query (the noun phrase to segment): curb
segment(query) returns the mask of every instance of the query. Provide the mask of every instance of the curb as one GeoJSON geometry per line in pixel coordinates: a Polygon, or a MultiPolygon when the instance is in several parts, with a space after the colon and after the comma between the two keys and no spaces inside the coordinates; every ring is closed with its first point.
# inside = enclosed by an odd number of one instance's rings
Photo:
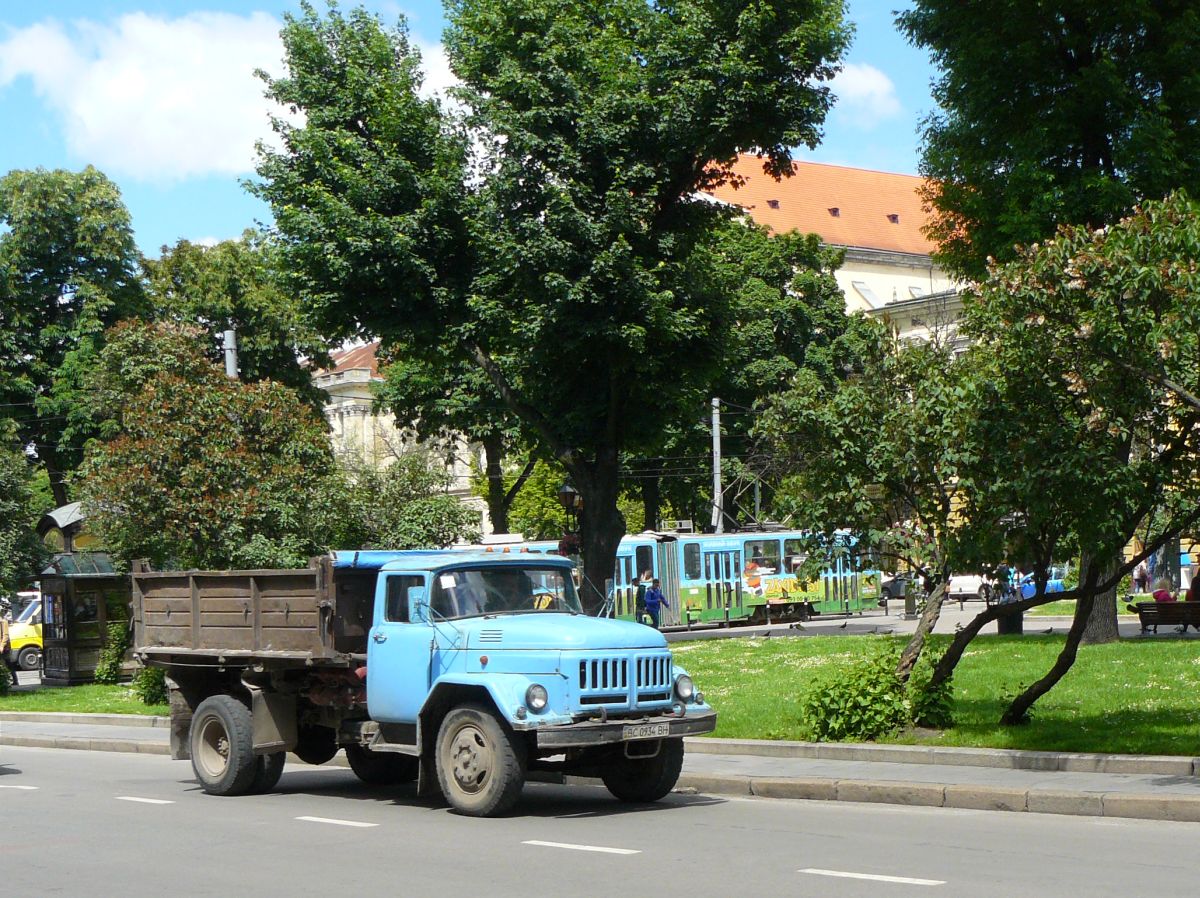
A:
{"type": "Polygon", "coordinates": [[[1147,819],[1177,822],[1200,822],[1200,796],[1173,796],[1120,792],[1088,792],[929,784],[894,781],[856,780],[809,777],[784,778],[727,776],[683,773],[676,787],[677,791],[770,799],[836,801],[1082,816],[1147,819]]]}
{"type": "Polygon", "coordinates": [[[963,766],[1060,772],[1189,776],[1200,776],[1200,758],[1184,756],[1128,755],[926,746],[820,743],[708,738],[686,738],[687,750],[694,753],[767,757],[963,766]]]}
{"type": "Polygon", "coordinates": [[[0,713],[0,721],[95,725],[135,727],[169,727],[170,718],[164,716],[62,712],[30,712],[6,711],[0,713]]]}

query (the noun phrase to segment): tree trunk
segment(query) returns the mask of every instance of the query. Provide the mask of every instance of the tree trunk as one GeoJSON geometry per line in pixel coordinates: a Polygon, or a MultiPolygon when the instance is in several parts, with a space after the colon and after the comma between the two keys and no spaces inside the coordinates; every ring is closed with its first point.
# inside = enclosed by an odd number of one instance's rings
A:
{"type": "Polygon", "coordinates": [[[1087,573],[1082,593],[1076,601],[1075,615],[1064,646],[1050,671],[1016,697],[999,720],[1002,725],[1017,725],[1028,722],[1028,711],[1038,699],[1052,689],[1071,668],[1077,656],[1077,651],[1095,602],[1095,586],[1100,573],[1094,566],[1087,573]]]}
{"type": "Polygon", "coordinates": [[[625,520],[617,504],[619,485],[619,469],[616,450],[603,452],[595,463],[576,463],[568,469],[583,501],[580,522],[584,575],[580,597],[585,613],[596,614],[606,601],[606,582],[613,577],[618,546],[625,533],[625,520]]]}
{"type": "Polygon", "coordinates": [[[644,507],[643,524],[643,530],[649,531],[658,529],[658,514],[661,503],[660,479],[657,475],[645,477],[642,482],[642,495],[644,507]]]}
{"type": "Polygon", "coordinates": [[[948,588],[948,581],[943,580],[928,598],[914,633],[902,653],[896,671],[898,677],[903,681],[907,681],[923,649],[927,636],[933,629],[940,615],[940,611],[948,588]]]}
{"type": "Polygon", "coordinates": [[[499,436],[489,436],[482,440],[485,457],[485,469],[487,484],[486,502],[493,532],[499,534],[509,533],[508,512],[503,467],[503,442],[499,436]]]}
{"type": "Polygon", "coordinates": [[[52,494],[55,502],[55,507],[61,507],[69,503],[69,499],[66,484],[66,478],[61,466],[58,462],[57,454],[50,450],[46,454],[44,465],[46,469],[52,494]]]}
{"type": "MultiPolygon", "coordinates": [[[[1115,584],[1112,589],[1100,594],[1095,597],[1091,612],[1086,621],[1081,640],[1083,644],[1101,644],[1117,641],[1119,637],[1117,609],[1117,588],[1115,584]]],[[[1082,554],[1080,575],[1081,581],[1086,577],[1090,568],[1094,563],[1099,564],[1101,569],[1094,582],[1105,582],[1114,577],[1123,560],[1118,552],[1104,562],[1097,562],[1088,552],[1082,554]]]]}

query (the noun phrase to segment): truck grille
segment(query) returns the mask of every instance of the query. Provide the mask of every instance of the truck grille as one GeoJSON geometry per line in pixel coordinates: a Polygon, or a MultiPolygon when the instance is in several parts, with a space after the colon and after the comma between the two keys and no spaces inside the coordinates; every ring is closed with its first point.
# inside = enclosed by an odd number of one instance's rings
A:
{"type": "Polygon", "coordinates": [[[638,703],[653,703],[670,701],[672,667],[670,653],[630,657],[596,657],[581,659],[578,664],[578,685],[581,705],[622,705],[636,707],[638,703]]]}

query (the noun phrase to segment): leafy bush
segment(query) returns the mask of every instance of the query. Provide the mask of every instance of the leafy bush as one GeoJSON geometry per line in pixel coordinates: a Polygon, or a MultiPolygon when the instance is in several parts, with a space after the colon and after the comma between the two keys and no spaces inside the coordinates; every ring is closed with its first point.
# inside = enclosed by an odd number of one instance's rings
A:
{"type": "Polygon", "coordinates": [[[144,667],[138,670],[133,679],[133,686],[135,693],[145,705],[154,705],[167,704],[169,700],[168,690],[165,683],[165,672],[164,668],[144,667]]]}
{"type": "Polygon", "coordinates": [[[816,741],[862,741],[876,739],[894,732],[909,723],[910,711],[903,684],[895,672],[896,656],[894,652],[878,651],[865,659],[838,667],[817,678],[801,702],[801,716],[809,739],[816,741]]]}
{"type": "Polygon", "coordinates": [[[940,729],[950,728],[954,723],[953,676],[934,688],[929,688],[933,671],[940,659],[940,654],[936,654],[927,646],[918,661],[910,677],[908,685],[908,694],[911,722],[919,726],[940,729]]]}
{"type": "Polygon", "coordinates": [[[129,647],[131,639],[128,620],[108,622],[106,630],[106,641],[101,650],[95,673],[95,682],[103,684],[116,684],[120,680],[122,662],[129,647]]]}

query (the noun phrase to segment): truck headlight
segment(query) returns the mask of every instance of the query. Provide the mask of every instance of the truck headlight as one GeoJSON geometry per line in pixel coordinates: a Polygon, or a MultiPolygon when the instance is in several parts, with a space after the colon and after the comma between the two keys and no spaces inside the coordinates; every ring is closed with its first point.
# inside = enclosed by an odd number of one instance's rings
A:
{"type": "Polygon", "coordinates": [[[537,684],[533,684],[526,690],[525,701],[528,707],[535,713],[539,713],[545,710],[548,704],[548,693],[544,686],[537,684]]]}
{"type": "Polygon", "coordinates": [[[693,698],[695,691],[692,679],[686,675],[680,675],[675,681],[674,690],[677,697],[684,702],[690,702],[693,698]]]}

